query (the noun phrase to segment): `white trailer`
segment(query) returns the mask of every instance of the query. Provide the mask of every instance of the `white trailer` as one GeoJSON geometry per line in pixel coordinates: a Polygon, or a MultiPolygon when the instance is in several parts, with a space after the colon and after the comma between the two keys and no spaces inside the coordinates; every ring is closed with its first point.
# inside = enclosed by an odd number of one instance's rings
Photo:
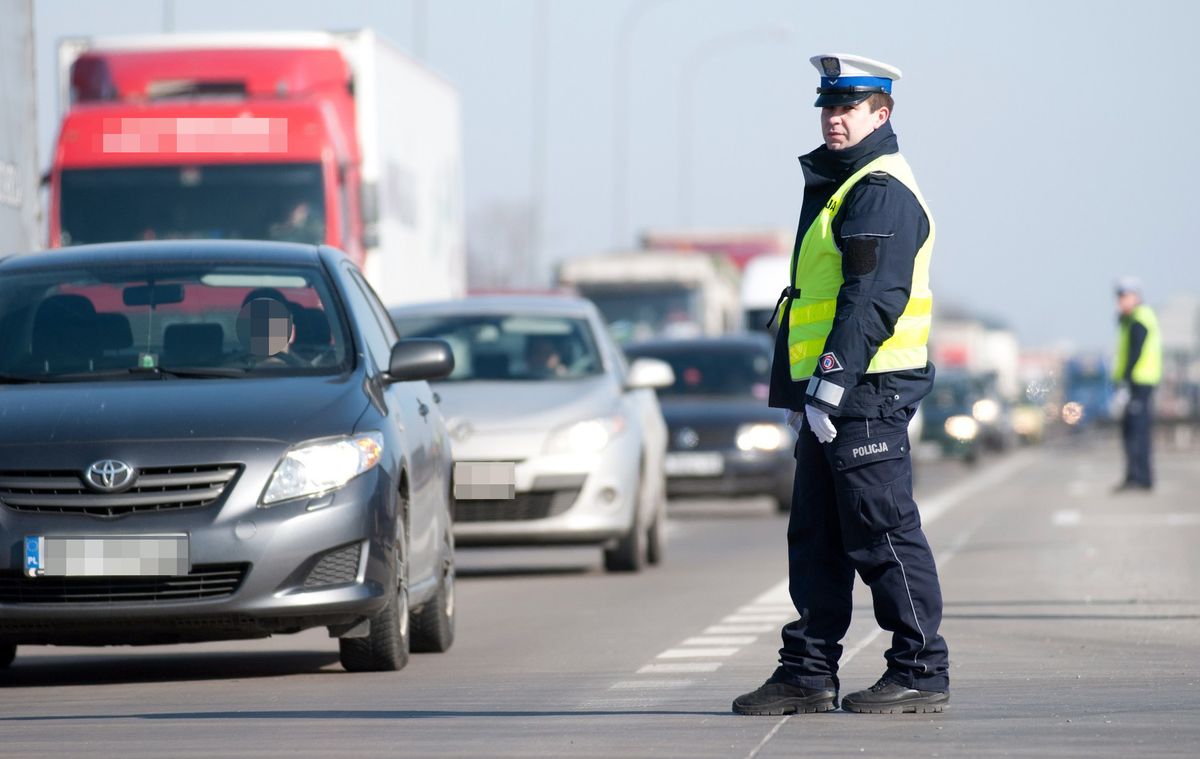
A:
{"type": "Polygon", "coordinates": [[[0,254],[32,250],[39,246],[41,225],[39,183],[40,173],[37,160],[36,107],[32,0],[0,0],[0,254]]]}

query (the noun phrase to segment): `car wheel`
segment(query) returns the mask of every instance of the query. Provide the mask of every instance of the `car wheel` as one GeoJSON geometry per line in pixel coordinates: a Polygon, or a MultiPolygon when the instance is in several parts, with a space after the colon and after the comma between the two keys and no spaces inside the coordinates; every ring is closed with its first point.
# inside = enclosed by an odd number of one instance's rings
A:
{"type": "MultiPolygon", "coordinates": [[[[632,524],[627,533],[619,538],[614,547],[604,549],[604,565],[606,570],[610,572],[637,572],[642,568],[645,552],[644,539],[647,531],[642,528],[640,522],[640,498],[634,503],[632,524]]],[[[641,481],[637,492],[641,492],[641,481]]]]}
{"type": "Polygon", "coordinates": [[[423,653],[441,653],[449,650],[453,642],[455,633],[455,564],[452,537],[447,529],[444,545],[441,573],[437,589],[433,597],[413,613],[411,639],[411,651],[423,653]]]}
{"type": "Polygon", "coordinates": [[[0,669],[8,668],[15,659],[17,646],[12,643],[0,644],[0,669]]]}
{"type": "Polygon", "coordinates": [[[666,545],[666,507],[665,484],[659,492],[656,499],[655,515],[651,524],[647,531],[646,560],[649,565],[658,565],[663,561],[666,545]]]}
{"type": "Polygon", "coordinates": [[[409,635],[410,617],[408,590],[407,551],[406,540],[401,540],[402,544],[397,551],[397,591],[390,596],[385,606],[369,622],[369,634],[362,638],[343,638],[339,640],[340,661],[345,669],[350,672],[397,671],[405,667],[409,659],[410,643],[409,635]]]}

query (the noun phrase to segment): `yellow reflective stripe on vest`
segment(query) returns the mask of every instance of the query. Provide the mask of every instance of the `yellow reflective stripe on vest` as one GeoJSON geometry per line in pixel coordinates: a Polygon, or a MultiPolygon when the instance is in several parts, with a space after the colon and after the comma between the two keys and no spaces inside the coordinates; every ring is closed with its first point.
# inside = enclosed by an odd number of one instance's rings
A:
{"type": "Polygon", "coordinates": [[[1157,318],[1152,309],[1143,303],[1134,308],[1129,319],[1122,320],[1119,330],[1117,353],[1113,366],[1113,379],[1117,382],[1124,382],[1130,337],[1130,330],[1133,322],[1140,323],[1146,330],[1147,334],[1138,359],[1132,369],[1131,378],[1133,383],[1141,385],[1158,385],[1162,380],[1162,355],[1161,334],[1157,318]]]}
{"type": "Polygon", "coordinates": [[[929,223],[929,235],[916,256],[909,302],[894,327],[893,334],[880,346],[867,368],[868,374],[924,367],[928,360],[927,344],[933,304],[929,283],[929,267],[935,236],[933,218],[903,157],[898,154],[890,154],[874,160],[849,177],[834,193],[798,243],[791,267],[793,285],[801,295],[790,303],[787,323],[790,370],[792,380],[804,380],[815,374],[818,359],[825,351],[825,343],[832,329],[838,293],[844,281],[841,270],[841,253],[832,232],[833,221],[847,193],[870,172],[882,171],[904,184],[914,195],[925,212],[929,223]]]}

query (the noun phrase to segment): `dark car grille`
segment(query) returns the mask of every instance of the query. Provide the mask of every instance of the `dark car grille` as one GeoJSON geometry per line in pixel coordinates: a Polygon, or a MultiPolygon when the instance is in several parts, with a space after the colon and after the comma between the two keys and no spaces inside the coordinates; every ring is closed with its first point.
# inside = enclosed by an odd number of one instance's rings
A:
{"type": "Polygon", "coordinates": [[[458,500],[455,505],[455,522],[524,521],[541,519],[560,514],[568,510],[578,497],[580,492],[579,488],[561,490],[535,491],[516,494],[515,498],[508,500],[458,500]]]}
{"type": "Polygon", "coordinates": [[[135,513],[204,508],[217,502],[238,474],[240,467],[232,464],[174,467],[156,467],[141,469],[133,487],[120,493],[101,493],[88,488],[77,470],[14,470],[0,471],[0,501],[9,508],[24,512],[83,514],[99,517],[117,517],[135,513]]]}
{"type": "Polygon", "coordinates": [[[223,565],[196,565],[187,576],[141,577],[48,577],[32,578],[21,575],[7,574],[0,576],[0,603],[140,603],[221,598],[233,594],[240,585],[248,569],[249,564],[227,564],[223,565]]]}
{"type": "Polygon", "coordinates": [[[736,440],[738,424],[678,424],[670,426],[669,433],[669,450],[676,451],[690,451],[694,450],[709,451],[730,449],[736,447],[736,440]],[[690,430],[690,435],[684,432],[690,430]]]}
{"type": "Polygon", "coordinates": [[[303,587],[308,588],[314,588],[349,583],[356,580],[360,561],[361,543],[356,543],[326,552],[317,562],[304,580],[303,587]]]}

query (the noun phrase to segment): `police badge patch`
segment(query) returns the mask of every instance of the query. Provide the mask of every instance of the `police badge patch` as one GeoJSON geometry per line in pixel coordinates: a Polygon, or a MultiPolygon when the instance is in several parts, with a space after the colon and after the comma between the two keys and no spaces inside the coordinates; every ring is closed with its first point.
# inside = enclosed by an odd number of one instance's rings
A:
{"type": "Polygon", "coordinates": [[[828,352],[819,357],[818,364],[822,373],[826,375],[842,371],[844,369],[834,353],[828,352]]]}
{"type": "Polygon", "coordinates": [[[821,57],[821,65],[823,73],[826,77],[833,78],[839,77],[841,72],[840,67],[840,62],[837,57],[821,57]]]}

